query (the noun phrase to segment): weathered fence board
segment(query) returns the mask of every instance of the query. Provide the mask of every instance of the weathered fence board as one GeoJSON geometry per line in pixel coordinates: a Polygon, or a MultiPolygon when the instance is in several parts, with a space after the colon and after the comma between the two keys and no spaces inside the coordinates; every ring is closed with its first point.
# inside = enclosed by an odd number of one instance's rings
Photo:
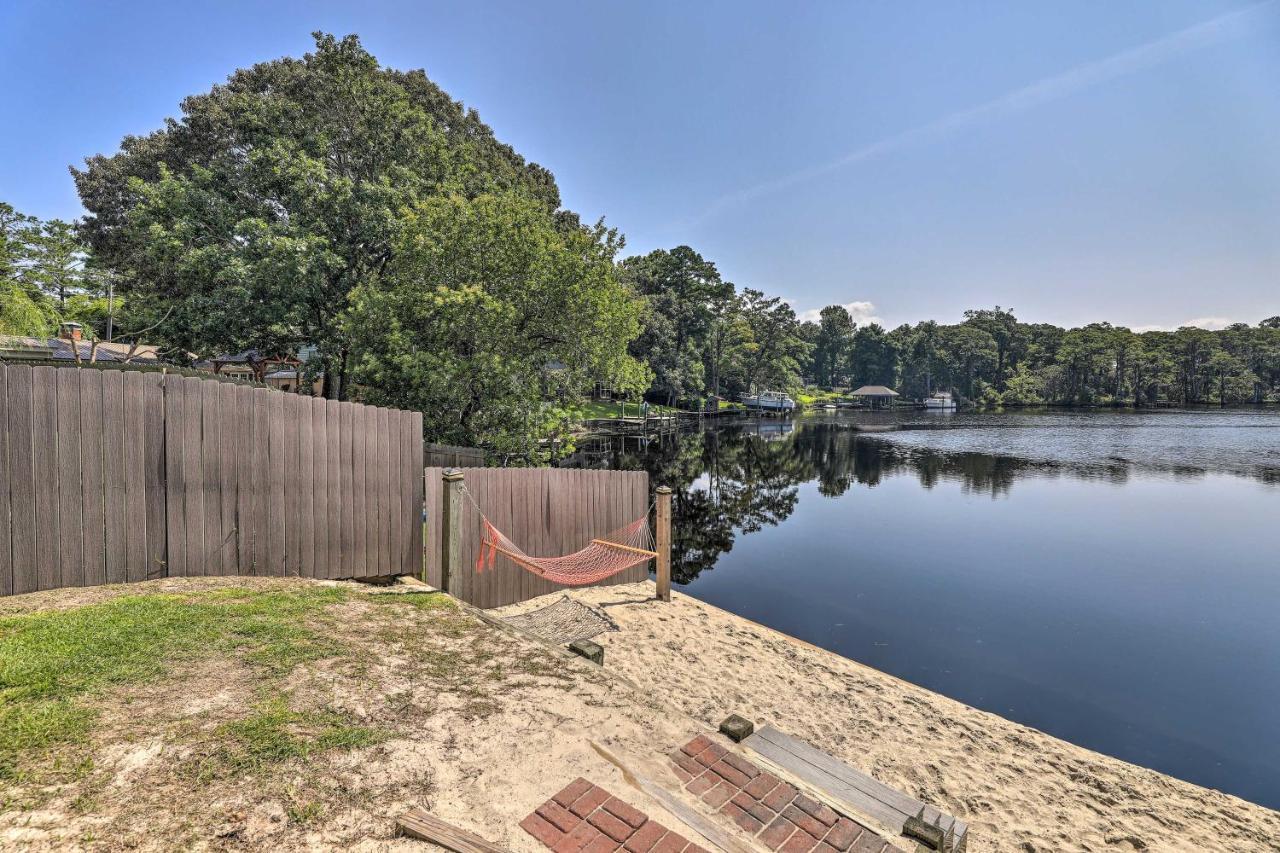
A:
{"type": "Polygon", "coordinates": [[[422,572],[422,416],[177,375],[0,364],[0,595],[52,588],[193,575],[274,575],[340,578],[422,572]]]}
{"type": "MultiPolygon", "coordinates": [[[[537,556],[558,556],[576,552],[591,542],[647,514],[649,505],[648,475],[644,472],[595,471],[568,469],[463,468],[466,487],[487,518],[528,553],[537,556]]],[[[476,571],[482,531],[480,515],[469,499],[462,502],[460,563],[450,578],[449,593],[476,606],[487,608],[513,603],[558,590],[562,586],[530,573],[499,553],[492,570],[476,571]]],[[[441,512],[443,467],[428,467],[424,474],[426,525],[424,561],[428,583],[441,584],[441,512]]],[[[606,579],[605,584],[636,582],[648,578],[649,564],[645,563],[606,579]]]]}

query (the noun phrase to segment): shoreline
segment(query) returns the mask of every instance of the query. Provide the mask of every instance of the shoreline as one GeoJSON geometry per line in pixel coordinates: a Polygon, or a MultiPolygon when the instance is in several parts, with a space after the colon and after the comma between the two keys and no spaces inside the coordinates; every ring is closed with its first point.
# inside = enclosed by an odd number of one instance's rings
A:
{"type": "Polygon", "coordinates": [[[652,582],[568,590],[494,611],[502,616],[535,609],[565,595],[601,608],[620,628],[595,638],[605,649],[605,666],[712,728],[729,713],[737,712],[760,724],[767,723],[810,742],[884,782],[971,823],[971,851],[1201,850],[1268,851],[1280,840],[1280,812],[1087,749],[957,701],[677,592],[669,605],[654,603],[652,582]]]}

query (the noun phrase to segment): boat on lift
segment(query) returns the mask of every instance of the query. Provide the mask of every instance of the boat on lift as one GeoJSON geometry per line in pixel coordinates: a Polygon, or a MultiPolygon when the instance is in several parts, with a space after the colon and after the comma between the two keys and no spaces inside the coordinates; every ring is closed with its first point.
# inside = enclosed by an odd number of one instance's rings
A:
{"type": "Polygon", "coordinates": [[[743,395],[740,400],[750,410],[788,415],[792,413],[796,407],[796,403],[790,396],[783,392],[773,391],[765,391],[758,394],[743,395]]]}
{"type": "Polygon", "coordinates": [[[924,400],[924,407],[929,410],[955,410],[957,405],[952,395],[949,391],[938,391],[933,394],[924,400]]]}

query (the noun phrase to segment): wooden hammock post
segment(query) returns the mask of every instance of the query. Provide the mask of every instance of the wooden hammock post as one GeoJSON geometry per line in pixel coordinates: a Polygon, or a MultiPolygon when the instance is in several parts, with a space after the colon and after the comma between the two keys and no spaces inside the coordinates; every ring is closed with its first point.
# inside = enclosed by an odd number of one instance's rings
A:
{"type": "Polygon", "coordinates": [[[671,598],[671,488],[664,485],[656,489],[655,535],[657,556],[656,561],[656,579],[657,599],[668,602],[671,598]]]}
{"type": "Polygon", "coordinates": [[[452,585],[455,578],[461,578],[461,560],[462,492],[464,485],[464,475],[461,470],[454,468],[444,470],[442,477],[442,498],[440,535],[441,543],[441,589],[446,592],[453,593],[452,585]]]}

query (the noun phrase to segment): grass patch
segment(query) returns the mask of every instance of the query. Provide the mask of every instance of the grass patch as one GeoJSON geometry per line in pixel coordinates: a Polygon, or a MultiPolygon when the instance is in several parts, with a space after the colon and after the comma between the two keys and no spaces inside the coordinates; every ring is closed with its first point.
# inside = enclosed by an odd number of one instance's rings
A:
{"type": "Polygon", "coordinates": [[[335,588],[308,588],[263,592],[232,588],[186,595],[159,594],[121,597],[104,603],[64,610],[0,617],[0,780],[21,780],[23,761],[57,745],[82,742],[89,734],[96,713],[82,701],[89,694],[106,687],[151,681],[167,673],[172,662],[199,654],[244,650],[247,658],[270,674],[288,671],[297,663],[338,655],[340,648],[307,628],[304,622],[330,605],[345,600],[347,593],[335,588]]]}
{"type": "Polygon", "coordinates": [[[343,715],[331,710],[294,711],[289,707],[287,697],[275,696],[259,704],[249,716],[220,726],[214,733],[218,744],[212,755],[200,762],[196,775],[200,780],[237,775],[296,758],[303,758],[332,749],[355,749],[375,744],[386,738],[386,733],[374,728],[350,724],[343,715]]]}

